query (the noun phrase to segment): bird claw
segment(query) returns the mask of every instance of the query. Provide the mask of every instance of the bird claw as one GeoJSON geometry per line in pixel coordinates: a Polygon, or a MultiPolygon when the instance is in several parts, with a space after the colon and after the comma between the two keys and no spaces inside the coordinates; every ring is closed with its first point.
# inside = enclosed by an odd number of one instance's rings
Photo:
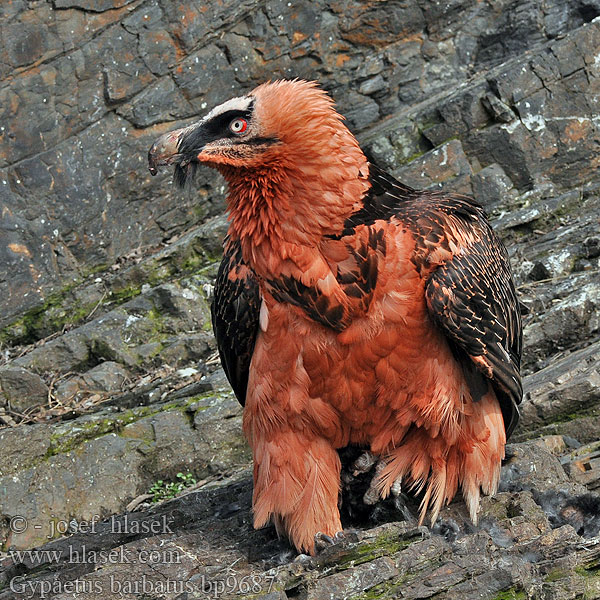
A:
{"type": "Polygon", "coordinates": [[[326,549],[340,544],[358,542],[358,537],[355,531],[338,531],[333,537],[321,532],[316,533],[314,538],[315,544],[315,552],[318,553],[326,549]]]}
{"type": "Polygon", "coordinates": [[[317,532],[314,537],[315,551],[320,552],[326,548],[331,546],[336,543],[333,537],[321,532],[317,532]]]}
{"type": "Polygon", "coordinates": [[[353,472],[353,476],[366,473],[371,470],[371,469],[378,459],[374,454],[367,450],[362,453],[354,462],[352,466],[353,472]]]}
{"type": "Polygon", "coordinates": [[[383,460],[378,460],[375,466],[375,473],[370,482],[369,487],[365,493],[363,497],[363,502],[367,505],[373,505],[377,503],[381,498],[381,496],[378,484],[379,479],[379,475],[384,468],[385,468],[386,464],[383,460]]]}
{"type": "Polygon", "coordinates": [[[346,540],[348,536],[347,536],[346,532],[342,531],[339,531],[335,534],[334,539],[335,543],[339,543],[346,540]]]}

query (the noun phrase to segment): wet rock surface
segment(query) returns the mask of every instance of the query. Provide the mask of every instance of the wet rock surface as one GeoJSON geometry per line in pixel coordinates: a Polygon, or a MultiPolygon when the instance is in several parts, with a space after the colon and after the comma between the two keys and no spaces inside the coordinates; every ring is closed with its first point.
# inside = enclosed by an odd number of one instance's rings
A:
{"type": "Polygon", "coordinates": [[[29,598],[266,598],[412,598],[567,599],[600,597],[600,403],[600,186],[597,179],[600,89],[600,3],[588,1],[414,2],[181,2],[174,0],[7,2],[0,27],[0,322],[0,599],[29,598]],[[402,498],[361,508],[356,489],[344,491],[346,538],[312,558],[297,556],[271,529],[252,529],[250,454],[241,433],[241,412],[218,365],[208,306],[227,222],[223,212],[223,183],[213,172],[199,171],[197,191],[176,191],[167,173],[151,181],[145,166],[148,145],[161,133],[193,119],[224,99],[278,76],[316,78],[331,92],[370,158],[410,185],[474,195],[486,208],[512,259],[525,323],[522,420],[507,451],[499,494],[483,499],[479,525],[470,524],[460,498],[444,510],[434,528],[417,527],[418,499],[402,498]]]}

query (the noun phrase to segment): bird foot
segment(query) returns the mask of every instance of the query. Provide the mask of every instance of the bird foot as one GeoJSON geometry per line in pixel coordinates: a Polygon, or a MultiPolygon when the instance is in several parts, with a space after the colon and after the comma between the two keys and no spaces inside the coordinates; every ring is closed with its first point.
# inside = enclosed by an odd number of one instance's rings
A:
{"type": "Polygon", "coordinates": [[[326,548],[332,546],[336,543],[335,537],[333,537],[321,532],[317,532],[314,537],[315,552],[320,552],[326,548]]]}
{"type": "MultiPolygon", "coordinates": [[[[378,488],[379,475],[384,468],[385,468],[386,464],[383,460],[378,460],[375,466],[375,472],[372,478],[368,488],[363,497],[363,502],[367,505],[373,505],[377,503],[381,498],[379,487],[378,488]]],[[[396,485],[396,482],[393,484],[396,485]]]]}
{"type": "MultiPolygon", "coordinates": [[[[369,485],[362,498],[363,503],[368,506],[376,506],[381,499],[380,484],[380,476],[387,463],[384,459],[365,449],[350,465],[349,469],[346,473],[348,478],[357,477],[369,473],[370,480],[369,485]]],[[[403,493],[402,478],[398,478],[392,484],[389,495],[394,507],[402,516],[403,520],[410,522],[416,521],[407,504],[407,498],[403,493]]]]}
{"type": "Polygon", "coordinates": [[[346,542],[351,543],[359,540],[355,532],[347,531],[338,531],[334,536],[330,536],[321,532],[316,533],[314,537],[315,553],[320,553],[326,549],[346,542]]]}
{"type": "Polygon", "coordinates": [[[360,474],[368,473],[379,458],[369,451],[364,451],[352,464],[353,474],[354,478],[360,474]]]}

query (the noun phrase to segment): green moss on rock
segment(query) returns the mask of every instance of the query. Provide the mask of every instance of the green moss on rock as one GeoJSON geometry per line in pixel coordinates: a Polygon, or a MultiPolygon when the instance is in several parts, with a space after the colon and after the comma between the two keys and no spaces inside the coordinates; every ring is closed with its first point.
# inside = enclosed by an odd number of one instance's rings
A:
{"type": "Polygon", "coordinates": [[[374,586],[365,592],[348,598],[348,600],[390,600],[402,597],[401,592],[405,579],[403,578],[396,578],[392,580],[384,582],[374,586]]]}
{"type": "Polygon", "coordinates": [[[58,291],[48,295],[42,304],[27,311],[20,317],[7,326],[0,330],[0,344],[10,345],[15,344],[26,344],[31,343],[52,332],[62,329],[65,325],[77,322],[78,318],[93,309],[93,304],[89,306],[75,304],[67,308],[64,306],[69,295],[78,282],[73,282],[58,291]]]}
{"type": "Polygon", "coordinates": [[[142,294],[142,287],[146,285],[154,287],[164,282],[193,274],[213,275],[220,257],[211,255],[198,244],[194,244],[165,257],[152,257],[119,274],[117,278],[110,275],[105,283],[110,291],[99,301],[79,302],[72,291],[90,283],[90,278],[107,270],[107,265],[98,265],[87,271],[80,277],[68,283],[58,290],[47,295],[45,299],[0,330],[0,345],[30,344],[70,325],[78,325],[85,321],[98,305],[114,308],[142,294]]]}
{"type": "Polygon", "coordinates": [[[354,548],[340,560],[340,568],[346,568],[374,560],[374,559],[395,554],[407,547],[413,542],[421,539],[421,534],[415,531],[404,535],[400,534],[396,535],[392,532],[387,532],[380,535],[371,542],[366,543],[362,543],[354,548]]]}
{"type": "Polygon", "coordinates": [[[560,580],[569,576],[569,574],[563,570],[558,568],[552,570],[548,573],[544,579],[545,582],[550,583],[560,580]]]}
{"type": "Polygon", "coordinates": [[[499,592],[496,596],[493,597],[493,600],[526,600],[527,596],[526,592],[522,589],[518,589],[514,587],[507,590],[499,592]]]}
{"type": "Polygon", "coordinates": [[[85,442],[90,441],[111,433],[122,435],[125,427],[144,418],[168,411],[177,410],[184,412],[189,412],[190,408],[201,397],[198,396],[157,406],[143,406],[134,408],[118,413],[77,425],[66,431],[53,434],[50,438],[50,443],[44,458],[46,459],[59,454],[72,451],[85,442]]]}

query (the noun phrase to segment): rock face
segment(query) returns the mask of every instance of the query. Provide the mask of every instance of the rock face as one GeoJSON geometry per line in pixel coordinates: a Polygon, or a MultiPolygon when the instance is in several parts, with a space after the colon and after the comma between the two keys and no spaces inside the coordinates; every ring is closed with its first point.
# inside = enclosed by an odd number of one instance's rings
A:
{"type": "Polygon", "coordinates": [[[600,3],[591,0],[404,2],[304,1],[38,0],[3,3],[0,24],[0,465],[0,598],[196,598],[200,597],[329,598],[599,598],[600,376],[600,187],[596,176],[600,135],[600,3]],[[251,527],[250,455],[241,433],[241,412],[218,366],[208,307],[224,234],[223,183],[210,170],[199,171],[197,190],[185,194],[172,187],[167,174],[151,180],[146,168],[147,147],[160,133],[191,121],[212,106],[269,78],[297,76],[317,80],[330,92],[370,158],[409,185],[474,195],[486,208],[512,259],[525,322],[522,420],[509,447],[499,495],[483,501],[479,526],[468,523],[460,500],[450,505],[433,529],[418,528],[410,514],[384,502],[359,515],[346,503],[346,526],[356,531],[314,559],[299,560],[271,528],[256,532],[251,527]],[[195,488],[166,504],[153,505],[148,492],[194,477],[195,488]],[[44,553],[16,554],[37,546],[44,553]]]}
{"type": "Polygon", "coordinates": [[[386,120],[387,135],[378,140],[379,157],[388,167],[472,130],[465,143],[483,166],[500,165],[517,189],[529,189],[539,173],[560,185],[589,180],[595,169],[594,136],[595,26],[582,29],[585,35],[553,42],[600,14],[600,4],[589,0],[533,2],[460,0],[441,5],[431,0],[407,3],[324,0],[296,2],[246,0],[211,3],[184,0],[52,1],[4,3],[0,55],[0,224],[4,235],[0,243],[0,328],[91,274],[136,249],[159,244],[222,209],[220,185],[212,173],[202,173],[198,194],[183,196],[173,190],[166,175],[153,182],[144,167],[148,144],[160,133],[271,77],[317,78],[332,93],[353,130],[365,135],[375,123],[434,99],[420,119],[402,119],[402,127],[386,120]],[[440,99],[475,76],[481,83],[443,103],[440,99]]]}

